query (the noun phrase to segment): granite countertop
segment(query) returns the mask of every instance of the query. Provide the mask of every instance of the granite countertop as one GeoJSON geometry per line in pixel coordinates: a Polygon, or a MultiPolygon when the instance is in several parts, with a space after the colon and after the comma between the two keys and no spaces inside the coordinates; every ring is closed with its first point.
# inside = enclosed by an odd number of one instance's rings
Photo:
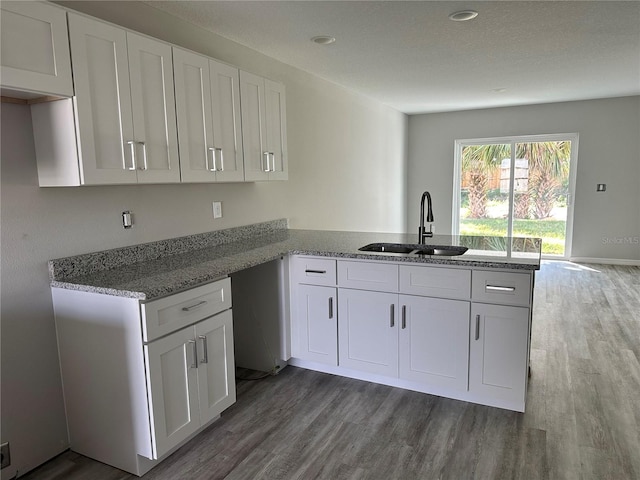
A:
{"type": "Polygon", "coordinates": [[[414,263],[531,270],[540,269],[540,239],[507,239],[491,237],[466,237],[438,236],[427,239],[427,245],[461,245],[470,247],[464,255],[450,257],[395,254],[391,253],[360,252],[359,248],[370,243],[416,243],[417,234],[406,234],[297,230],[286,228],[286,219],[140,245],[53,260],[49,262],[51,286],[139,299],[149,301],[213,281],[238,271],[276,259],[289,254],[295,254],[414,263]]]}

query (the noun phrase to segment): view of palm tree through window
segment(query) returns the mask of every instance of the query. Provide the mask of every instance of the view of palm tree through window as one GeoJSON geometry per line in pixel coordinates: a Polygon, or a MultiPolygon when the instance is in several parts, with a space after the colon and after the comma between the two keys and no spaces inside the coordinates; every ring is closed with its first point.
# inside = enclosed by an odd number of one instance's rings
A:
{"type": "Polygon", "coordinates": [[[461,159],[459,234],[464,235],[509,236],[518,237],[538,237],[543,239],[542,254],[564,256],[565,252],[571,147],[571,141],[544,141],[546,142],[468,145],[462,146],[461,159]]]}

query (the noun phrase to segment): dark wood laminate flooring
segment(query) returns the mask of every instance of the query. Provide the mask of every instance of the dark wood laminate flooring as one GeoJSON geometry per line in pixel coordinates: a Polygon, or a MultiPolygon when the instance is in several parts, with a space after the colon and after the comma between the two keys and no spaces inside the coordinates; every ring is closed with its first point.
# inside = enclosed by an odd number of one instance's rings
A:
{"type": "MultiPolygon", "coordinates": [[[[640,479],[640,267],[584,265],[546,261],[536,278],[530,378],[526,414],[521,414],[289,367],[266,380],[238,382],[238,401],[215,423],[145,476],[147,480],[200,479],[246,480],[251,479],[527,479],[640,479]]],[[[30,480],[122,480],[136,477],[68,451],[22,478],[30,480]]]]}

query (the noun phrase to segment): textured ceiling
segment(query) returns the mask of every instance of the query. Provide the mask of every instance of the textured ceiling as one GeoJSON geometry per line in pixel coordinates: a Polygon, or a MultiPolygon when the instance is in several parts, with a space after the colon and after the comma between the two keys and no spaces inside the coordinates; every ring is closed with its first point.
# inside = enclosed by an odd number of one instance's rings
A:
{"type": "Polygon", "coordinates": [[[408,114],[600,98],[640,94],[640,1],[498,1],[460,0],[442,2],[428,1],[153,1],[148,4],[286,63],[378,100],[408,114]],[[450,13],[469,8],[479,11],[479,17],[467,22],[452,22],[447,18],[450,13]],[[312,43],[310,37],[325,34],[337,37],[335,44],[323,46],[312,43]]]}

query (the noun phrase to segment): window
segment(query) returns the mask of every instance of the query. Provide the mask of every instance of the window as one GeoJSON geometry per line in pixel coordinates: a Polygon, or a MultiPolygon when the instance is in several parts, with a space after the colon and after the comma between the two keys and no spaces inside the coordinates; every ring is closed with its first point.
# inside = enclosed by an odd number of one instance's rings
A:
{"type": "Polygon", "coordinates": [[[544,256],[566,258],[570,257],[571,234],[578,140],[578,134],[556,134],[516,137],[461,140],[456,141],[455,155],[453,234],[510,237],[538,237],[543,239],[542,252],[544,256]]]}

